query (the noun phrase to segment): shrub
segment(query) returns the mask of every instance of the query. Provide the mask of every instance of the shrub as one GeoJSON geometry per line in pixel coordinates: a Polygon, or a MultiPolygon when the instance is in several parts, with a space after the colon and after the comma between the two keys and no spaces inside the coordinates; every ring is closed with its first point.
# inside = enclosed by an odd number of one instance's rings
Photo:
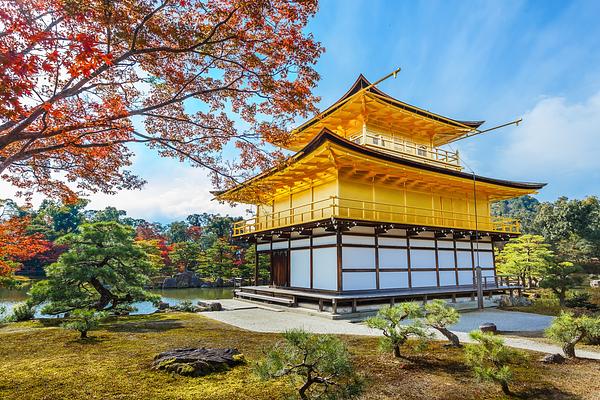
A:
{"type": "Polygon", "coordinates": [[[465,355],[466,363],[473,371],[476,377],[482,380],[492,381],[498,383],[506,395],[513,395],[509,388],[509,384],[512,379],[512,372],[508,364],[524,359],[521,353],[504,345],[504,341],[490,333],[484,333],[480,331],[472,331],[469,335],[476,343],[466,345],[465,350],[465,355]]]}
{"type": "Polygon", "coordinates": [[[1,323],[5,322],[6,318],[6,307],[4,306],[0,306],[0,323],[1,323]]]}
{"type": "Polygon", "coordinates": [[[80,339],[86,339],[88,332],[98,327],[101,321],[107,317],[109,313],[103,312],[99,312],[89,309],[78,309],[71,312],[69,317],[69,321],[62,324],[61,327],[66,329],[78,331],[80,334],[80,339]]]}
{"type": "Polygon", "coordinates": [[[443,300],[438,299],[426,304],[425,307],[425,324],[437,330],[447,338],[451,342],[452,346],[457,347],[461,346],[458,336],[446,328],[447,326],[455,324],[459,321],[460,315],[457,310],[450,306],[443,300]]]}
{"type": "Polygon", "coordinates": [[[30,304],[26,302],[17,304],[13,309],[11,315],[9,318],[10,321],[15,322],[28,321],[33,319],[35,315],[35,307],[30,304]]]}
{"type": "Polygon", "coordinates": [[[172,307],[173,309],[184,312],[196,312],[198,308],[194,305],[192,301],[188,300],[184,300],[172,307]]]}
{"type": "Polygon", "coordinates": [[[430,337],[423,323],[420,319],[424,316],[423,311],[419,305],[415,303],[401,303],[392,307],[386,306],[381,308],[376,316],[371,318],[367,319],[366,323],[369,327],[382,330],[384,335],[380,341],[381,349],[385,351],[392,350],[395,357],[401,357],[400,348],[411,336],[416,337],[422,340],[430,337]],[[414,320],[409,324],[400,324],[407,319],[414,320]]]}
{"type": "Polygon", "coordinates": [[[561,345],[564,353],[567,357],[572,358],[576,357],[575,350],[575,346],[583,339],[592,339],[600,335],[600,317],[592,317],[584,315],[577,317],[572,313],[568,312],[562,312],[553,322],[551,326],[546,331],[546,336],[561,345]]]}
{"type": "Polygon", "coordinates": [[[308,333],[300,329],[295,329],[284,332],[282,340],[266,353],[265,359],[258,363],[255,368],[255,373],[262,379],[273,379],[288,377],[297,386],[297,395],[301,400],[314,399],[347,399],[352,398],[362,393],[364,385],[363,379],[355,373],[348,350],[343,342],[338,338],[332,335],[319,335],[308,333]]]}
{"type": "Polygon", "coordinates": [[[571,308],[584,308],[593,311],[595,311],[598,307],[590,301],[592,296],[591,293],[585,292],[576,292],[569,298],[565,300],[565,306],[571,308]]]}

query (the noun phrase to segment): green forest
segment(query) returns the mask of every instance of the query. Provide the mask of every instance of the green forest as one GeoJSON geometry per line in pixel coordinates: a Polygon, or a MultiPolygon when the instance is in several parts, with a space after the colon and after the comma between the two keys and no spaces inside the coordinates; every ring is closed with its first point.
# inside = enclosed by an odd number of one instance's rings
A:
{"type": "MultiPolygon", "coordinates": [[[[32,250],[25,254],[2,253],[2,261],[11,266],[13,273],[5,275],[2,281],[5,287],[19,282],[13,278],[23,275],[36,277],[45,275],[44,270],[58,259],[70,246],[71,236],[80,232],[85,228],[97,231],[102,223],[108,223],[124,228],[123,240],[132,240],[137,247],[141,248],[152,264],[151,275],[152,285],[159,286],[165,278],[173,276],[180,272],[189,271],[194,272],[208,284],[229,284],[232,278],[254,279],[255,257],[254,246],[249,246],[246,242],[234,240],[231,235],[233,225],[239,218],[206,213],[189,215],[185,219],[165,224],[128,217],[125,211],[110,207],[100,210],[88,210],[88,200],[81,199],[71,205],[45,199],[36,209],[20,207],[11,199],[0,201],[0,210],[4,221],[18,221],[23,224],[23,232],[18,232],[24,248],[32,250]]],[[[261,269],[261,276],[265,277],[266,270],[261,269]]]]}

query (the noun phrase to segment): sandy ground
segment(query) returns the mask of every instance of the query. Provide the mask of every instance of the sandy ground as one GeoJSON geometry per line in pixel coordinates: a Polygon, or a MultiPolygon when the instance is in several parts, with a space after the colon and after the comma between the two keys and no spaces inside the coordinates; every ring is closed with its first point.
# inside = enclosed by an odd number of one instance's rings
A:
{"type": "MultiPolygon", "coordinates": [[[[292,328],[299,328],[316,333],[379,336],[381,331],[371,329],[361,323],[355,323],[343,320],[334,320],[309,314],[288,311],[275,307],[264,307],[237,300],[220,300],[227,311],[215,312],[205,312],[201,315],[241,328],[257,332],[279,333],[292,328]]],[[[490,322],[495,323],[499,331],[508,332],[530,332],[541,331],[548,327],[552,321],[553,317],[535,314],[491,309],[480,311],[462,312],[460,322],[450,328],[456,333],[462,341],[469,342],[468,332],[477,328],[483,323],[490,322]]],[[[535,341],[527,338],[505,337],[505,343],[512,347],[548,353],[562,353],[560,347],[535,341]]],[[[576,354],[580,357],[600,360],[600,352],[582,350],[578,349],[576,354]]]]}

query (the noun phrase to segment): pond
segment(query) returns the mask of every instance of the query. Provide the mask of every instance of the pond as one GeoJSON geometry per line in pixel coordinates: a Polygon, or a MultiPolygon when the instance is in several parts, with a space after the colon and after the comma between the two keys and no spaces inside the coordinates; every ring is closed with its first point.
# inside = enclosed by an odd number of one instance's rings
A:
{"type": "MultiPolygon", "coordinates": [[[[151,290],[151,292],[161,295],[163,301],[172,305],[180,303],[181,301],[188,300],[195,302],[199,300],[204,300],[225,299],[233,297],[233,288],[190,288],[188,289],[178,289],[156,290],[151,290]]],[[[27,289],[6,289],[0,288],[0,306],[6,306],[8,315],[14,305],[27,300],[27,289]]],[[[151,302],[139,302],[133,304],[138,310],[131,314],[148,314],[154,312],[156,309],[151,302]]],[[[36,316],[43,316],[38,312],[36,316]]]]}

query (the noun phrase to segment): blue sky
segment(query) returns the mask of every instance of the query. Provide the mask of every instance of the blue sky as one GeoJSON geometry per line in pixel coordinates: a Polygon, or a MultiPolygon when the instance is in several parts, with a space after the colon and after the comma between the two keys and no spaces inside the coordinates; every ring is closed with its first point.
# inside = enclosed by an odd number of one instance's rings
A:
{"type": "MultiPolygon", "coordinates": [[[[578,198],[591,194],[600,196],[600,25],[597,21],[600,10],[600,1],[567,2],[563,1],[392,1],[322,0],[319,12],[308,28],[327,50],[316,66],[322,78],[316,93],[322,97],[320,108],[325,108],[342,95],[361,72],[372,82],[400,65],[402,73],[380,85],[380,89],[404,101],[452,118],[487,120],[484,129],[523,116],[524,122],[518,127],[504,129],[458,142],[457,146],[467,164],[479,174],[507,179],[549,182],[537,197],[541,200],[553,200],[561,195],[578,198]]],[[[91,209],[111,205],[127,210],[130,215],[166,222],[183,217],[190,213],[206,211],[244,215],[244,206],[233,209],[210,200],[210,185],[205,172],[173,160],[162,159],[147,149],[137,152],[134,170],[149,182],[142,191],[122,192],[115,196],[93,195],[91,209]]]]}

